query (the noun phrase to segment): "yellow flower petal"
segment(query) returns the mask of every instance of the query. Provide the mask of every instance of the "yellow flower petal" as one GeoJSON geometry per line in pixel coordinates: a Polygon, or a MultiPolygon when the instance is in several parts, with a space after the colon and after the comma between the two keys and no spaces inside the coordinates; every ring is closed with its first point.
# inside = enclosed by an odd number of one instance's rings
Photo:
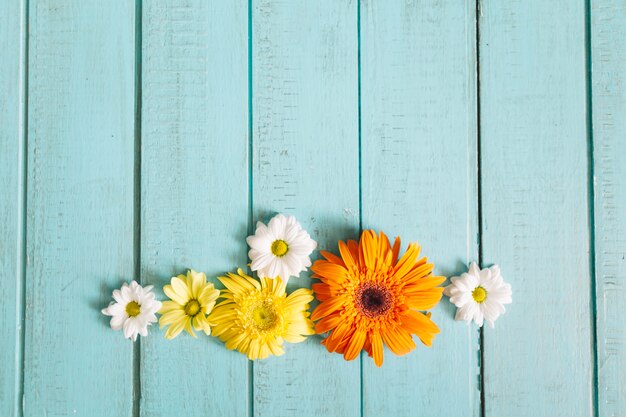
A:
{"type": "Polygon", "coordinates": [[[190,317],[186,317],[185,319],[185,323],[184,327],[185,331],[195,338],[197,337],[192,327],[192,318],[190,317]]]}
{"type": "Polygon", "coordinates": [[[165,338],[168,339],[172,339],[179,335],[182,331],[184,328],[185,324],[185,320],[181,320],[176,322],[169,327],[168,328],[165,333],[165,338]]]}
{"type": "Polygon", "coordinates": [[[171,311],[175,311],[178,310],[183,311],[183,306],[174,301],[165,301],[162,303],[162,307],[159,311],[160,314],[165,314],[171,311]]]}
{"type": "Polygon", "coordinates": [[[180,305],[185,305],[187,301],[188,300],[183,297],[182,297],[175,292],[171,285],[165,285],[163,288],[164,293],[172,300],[180,305]]]}
{"type": "Polygon", "coordinates": [[[212,333],[226,344],[227,348],[237,350],[252,360],[265,358],[271,355],[282,355],[284,351],[282,344],[284,340],[303,341],[307,335],[313,334],[313,324],[309,319],[308,304],[313,298],[310,290],[297,290],[288,298],[285,294],[285,285],[280,278],[272,279],[262,278],[260,283],[238,270],[238,274],[229,273],[226,277],[218,278],[227,287],[219,293],[223,300],[214,307],[212,312],[208,317],[212,333]]]}
{"type": "Polygon", "coordinates": [[[180,298],[180,299],[184,300],[182,304],[186,303],[191,297],[190,289],[187,285],[184,280],[178,277],[173,277],[171,280],[171,286],[176,293],[180,298]]]}
{"type": "Polygon", "coordinates": [[[162,315],[159,320],[160,328],[184,320],[186,316],[183,310],[177,310],[175,311],[171,311],[162,315]]]}
{"type": "Polygon", "coordinates": [[[206,275],[201,272],[199,273],[192,270],[191,273],[191,293],[194,298],[198,298],[205,287],[206,281],[206,275]]]}

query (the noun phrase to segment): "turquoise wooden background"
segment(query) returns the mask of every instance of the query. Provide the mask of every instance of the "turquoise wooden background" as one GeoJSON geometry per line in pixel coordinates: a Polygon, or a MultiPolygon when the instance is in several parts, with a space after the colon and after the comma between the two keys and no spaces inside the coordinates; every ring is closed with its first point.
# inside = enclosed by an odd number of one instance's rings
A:
{"type": "MultiPolygon", "coordinates": [[[[67,0],[0,0],[0,416],[145,416],[365,416],[490,416],[626,416],[626,287],[626,2],[618,0],[404,0],[244,1],[164,0],[125,1],[67,0]],[[279,211],[296,215],[322,247],[333,247],[339,238],[356,237],[360,228],[373,228],[420,242],[439,273],[450,277],[463,271],[471,260],[500,264],[514,291],[514,303],[491,330],[453,322],[454,308],[445,298],[432,314],[442,330],[432,349],[421,347],[402,359],[388,354],[380,370],[367,357],[351,362],[327,353],[316,337],[290,347],[284,357],[252,363],[212,339],[183,336],[168,342],[158,330],[134,345],[110,328],[99,310],[108,304],[112,289],[135,277],[160,287],[169,277],[192,267],[213,277],[247,262],[245,239],[254,221],[279,211]]],[[[310,285],[309,276],[289,281],[292,288],[310,285]]]]}

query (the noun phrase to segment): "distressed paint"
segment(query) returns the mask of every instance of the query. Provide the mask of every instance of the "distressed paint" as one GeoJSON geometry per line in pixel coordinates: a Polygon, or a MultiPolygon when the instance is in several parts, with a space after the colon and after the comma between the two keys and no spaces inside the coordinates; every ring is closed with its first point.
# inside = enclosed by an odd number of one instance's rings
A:
{"type": "MultiPolygon", "coordinates": [[[[162,297],[161,288],[172,276],[183,273],[189,268],[205,272],[213,283],[219,284],[216,277],[246,264],[245,238],[248,227],[248,68],[247,39],[248,11],[246,2],[192,1],[183,3],[167,0],[144,3],[143,26],[141,180],[141,273],[143,281],[154,285],[162,297]]],[[[141,415],[146,417],[183,415],[191,417],[211,415],[222,416],[245,416],[248,409],[248,362],[244,356],[226,349],[217,338],[207,338],[201,331],[196,340],[184,332],[172,341],[163,337],[164,330],[155,332],[141,343],[141,415]]]]}
{"type": "Polygon", "coordinates": [[[32,1],[30,5],[28,151],[26,309],[24,392],[24,415],[30,417],[71,415],[76,416],[130,416],[132,402],[132,343],[108,328],[108,320],[99,310],[109,304],[112,290],[133,277],[133,164],[134,100],[134,7],[130,4],[111,7],[104,2],[66,1],[32,1]]]}
{"type": "Polygon", "coordinates": [[[484,328],[485,416],[593,416],[593,362],[590,295],[591,285],[589,257],[588,169],[586,113],[585,2],[528,0],[496,1],[482,1],[480,20],[480,75],[482,214],[483,265],[500,264],[504,278],[512,284],[514,303],[492,329],[484,328]]]}
{"type": "Polygon", "coordinates": [[[9,416],[18,411],[21,400],[21,380],[22,342],[21,338],[22,320],[22,270],[24,262],[23,255],[23,223],[24,219],[23,194],[25,185],[23,164],[25,143],[24,130],[25,124],[23,118],[24,110],[25,54],[23,16],[23,3],[19,1],[9,1],[2,5],[4,13],[0,13],[0,110],[0,201],[0,282],[0,335],[0,364],[0,415],[9,416]]]}
{"type": "MultiPolygon", "coordinates": [[[[265,221],[277,211],[295,215],[321,247],[335,251],[338,239],[357,236],[359,225],[358,150],[357,9],[356,1],[285,2],[265,0],[254,2],[252,27],[253,85],[253,168],[252,173],[254,218],[265,221]]],[[[360,415],[360,371],[358,361],[346,362],[337,354],[329,355],[320,343],[320,337],[316,336],[300,344],[287,346],[284,356],[254,363],[254,416],[327,415],[353,417],[360,415]]],[[[309,273],[289,280],[289,291],[301,286],[310,287],[309,273]]]]}
{"type": "MultiPolygon", "coordinates": [[[[446,276],[457,275],[466,270],[469,261],[477,260],[477,166],[475,50],[475,7],[461,2],[417,1],[400,2],[368,1],[363,3],[361,13],[361,68],[363,227],[384,230],[390,237],[401,236],[404,248],[409,241],[419,241],[423,255],[436,265],[435,273],[446,276]]],[[[442,332],[428,349],[415,337],[417,349],[406,357],[396,357],[389,349],[385,349],[384,366],[378,370],[367,355],[363,355],[363,416],[413,416],[418,411],[421,416],[477,416],[479,411],[478,370],[478,333],[476,328],[453,322],[454,307],[445,297],[431,316],[442,332]]]]}
{"type": "MultiPolygon", "coordinates": [[[[134,277],[160,287],[173,275],[195,267],[211,278],[245,264],[250,220],[265,220],[278,211],[296,215],[323,248],[334,250],[338,239],[357,236],[360,224],[419,242],[441,275],[456,275],[478,256],[479,236],[485,265],[498,262],[514,290],[514,302],[493,329],[484,328],[483,364],[484,416],[622,416],[626,403],[624,332],[620,314],[624,305],[624,186],[624,49],[626,10],[620,0],[482,1],[475,17],[475,2],[344,0],[137,1],[114,5],[98,1],[2,0],[0,19],[0,320],[0,415],[20,417],[24,390],[24,416],[309,416],[481,415],[477,328],[453,322],[454,309],[445,298],[432,315],[443,331],[431,349],[422,348],[401,359],[386,352],[384,368],[376,369],[367,357],[348,363],[324,350],[319,337],[288,347],[286,356],[252,363],[211,337],[165,339],[157,327],[136,346],[111,329],[99,310],[110,302],[111,290],[134,277]],[[23,369],[20,318],[25,309],[23,369]],[[482,217],[482,237],[478,235],[478,208],[482,217]],[[477,65],[481,84],[476,95],[477,65]]],[[[290,290],[311,284],[308,273],[290,281],[290,290]]]]}
{"type": "Polygon", "coordinates": [[[597,330],[598,407],[600,416],[623,416],[626,411],[626,330],[622,314],[626,307],[626,186],[626,123],[623,116],[626,111],[626,64],[624,57],[626,50],[626,5],[623,1],[603,0],[592,0],[591,5],[591,39],[593,131],[593,140],[595,199],[595,262],[596,284],[597,330]]]}

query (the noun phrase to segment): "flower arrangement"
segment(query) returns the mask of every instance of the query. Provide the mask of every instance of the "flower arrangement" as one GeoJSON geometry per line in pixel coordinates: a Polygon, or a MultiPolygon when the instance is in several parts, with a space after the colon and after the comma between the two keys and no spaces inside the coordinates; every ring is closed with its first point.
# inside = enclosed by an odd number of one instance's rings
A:
{"type": "Polygon", "coordinates": [[[255,233],[246,239],[249,246],[250,268],[258,278],[248,275],[241,269],[217,278],[225,289],[217,289],[204,273],[192,270],[172,278],[162,289],[169,300],[158,301],[151,285],[144,287],[134,281],[113,291],[113,301],[101,312],[109,317],[112,330],[123,330],[124,337],[135,341],[139,335],[147,337],[149,325],[158,322],[166,339],[174,339],[184,331],[195,338],[197,331],[220,338],[227,349],[239,351],[251,361],[284,354],[284,343],[300,343],[313,334],[322,335],[321,343],[330,352],[341,353],[346,361],[356,359],[362,351],[367,352],[377,367],[383,366],[384,346],[397,355],[405,355],[417,348],[413,335],[429,348],[440,331],[430,315],[444,293],[457,308],[455,319],[469,323],[473,321],[481,328],[485,320],[493,327],[495,321],[505,310],[504,305],[512,302],[511,286],[503,281],[498,265],[482,269],[475,263],[470,264],[469,271],[451,279],[451,283],[444,288],[445,277],[433,275],[434,265],[420,255],[420,246],[411,242],[402,255],[400,237],[392,243],[384,233],[365,229],[358,240],[338,241],[338,254],[322,250],[320,259],[312,265],[310,256],[318,245],[294,217],[278,214],[266,224],[258,221],[255,233]],[[309,268],[313,273],[312,278],[320,281],[313,284],[311,289],[300,288],[288,294],[285,286],[291,277],[296,277],[309,268]],[[312,313],[308,310],[315,296],[319,303],[312,313]]]}

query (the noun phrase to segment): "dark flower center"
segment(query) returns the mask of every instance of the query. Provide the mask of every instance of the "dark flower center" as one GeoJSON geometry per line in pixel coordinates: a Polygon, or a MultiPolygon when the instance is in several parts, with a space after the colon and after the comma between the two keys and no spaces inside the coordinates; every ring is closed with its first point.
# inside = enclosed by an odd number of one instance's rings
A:
{"type": "Polygon", "coordinates": [[[387,287],[378,283],[367,283],[360,286],[357,290],[355,296],[356,307],[360,313],[370,318],[375,318],[385,314],[393,307],[394,301],[393,295],[387,287]]]}

